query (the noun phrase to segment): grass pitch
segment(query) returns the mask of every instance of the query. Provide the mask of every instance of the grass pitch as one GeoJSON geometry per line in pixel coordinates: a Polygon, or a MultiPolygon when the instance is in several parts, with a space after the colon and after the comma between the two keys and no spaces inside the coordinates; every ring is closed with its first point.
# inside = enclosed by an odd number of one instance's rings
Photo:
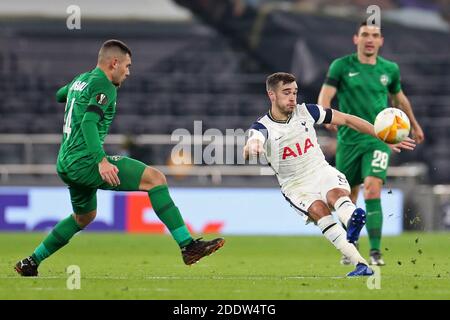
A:
{"type": "MultiPolygon", "coordinates": [[[[225,246],[213,255],[190,267],[184,265],[178,248],[170,236],[83,233],[73,238],[70,244],[41,264],[39,278],[22,278],[12,269],[17,260],[30,254],[43,238],[44,233],[0,233],[0,299],[209,299],[387,299],[450,299],[450,233],[437,234],[407,233],[397,237],[384,237],[382,245],[386,266],[381,268],[381,289],[367,289],[367,278],[344,278],[353,267],[339,265],[340,254],[322,237],[249,237],[227,236],[225,246]],[[81,289],[68,291],[66,268],[71,265],[78,265],[81,271],[81,289]]],[[[367,258],[368,248],[368,238],[361,238],[361,251],[367,258]]]]}

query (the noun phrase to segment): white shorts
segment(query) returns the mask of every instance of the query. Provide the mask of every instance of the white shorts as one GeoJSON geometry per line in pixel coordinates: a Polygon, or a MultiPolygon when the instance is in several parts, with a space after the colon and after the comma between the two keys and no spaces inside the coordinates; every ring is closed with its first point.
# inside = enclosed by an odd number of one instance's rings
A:
{"type": "Polygon", "coordinates": [[[326,205],[327,203],[326,195],[329,191],[336,188],[340,188],[350,192],[350,187],[344,174],[343,174],[332,166],[326,166],[312,176],[307,179],[302,180],[300,183],[292,185],[283,189],[283,194],[292,207],[308,222],[308,210],[312,203],[317,200],[322,200],[326,205]]]}

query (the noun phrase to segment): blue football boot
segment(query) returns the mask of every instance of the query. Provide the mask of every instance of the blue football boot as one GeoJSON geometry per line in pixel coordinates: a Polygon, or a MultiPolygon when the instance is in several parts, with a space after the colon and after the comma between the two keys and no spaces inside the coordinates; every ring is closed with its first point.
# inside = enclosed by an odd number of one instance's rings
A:
{"type": "Polygon", "coordinates": [[[370,276],[374,274],[374,272],[370,267],[365,264],[361,263],[358,263],[355,269],[347,274],[347,277],[364,276],[370,276]]]}
{"type": "Polygon", "coordinates": [[[366,222],[366,214],[364,210],[360,208],[356,208],[358,209],[355,209],[351,217],[348,222],[347,227],[347,241],[354,244],[358,241],[360,233],[366,222]]]}

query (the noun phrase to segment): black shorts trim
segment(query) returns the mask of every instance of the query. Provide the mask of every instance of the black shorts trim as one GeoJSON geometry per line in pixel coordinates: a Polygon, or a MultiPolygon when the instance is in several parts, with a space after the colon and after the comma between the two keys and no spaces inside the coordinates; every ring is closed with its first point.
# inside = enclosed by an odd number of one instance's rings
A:
{"type": "Polygon", "coordinates": [[[290,205],[299,211],[303,213],[309,217],[310,217],[309,213],[306,211],[302,209],[301,209],[294,204],[283,192],[281,192],[282,194],[283,195],[290,205]]]}

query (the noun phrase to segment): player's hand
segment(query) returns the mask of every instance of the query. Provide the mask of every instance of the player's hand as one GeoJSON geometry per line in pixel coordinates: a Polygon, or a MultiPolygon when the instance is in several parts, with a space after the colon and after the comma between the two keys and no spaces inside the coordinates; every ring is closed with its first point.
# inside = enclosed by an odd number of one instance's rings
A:
{"type": "Polygon", "coordinates": [[[338,130],[338,126],[333,124],[324,124],[324,127],[328,130],[332,132],[337,132],[338,130]]]}
{"type": "Polygon", "coordinates": [[[262,142],[258,140],[252,140],[248,145],[248,149],[249,157],[255,157],[259,155],[264,153],[264,148],[262,142]]]}
{"type": "Polygon", "coordinates": [[[117,186],[121,183],[120,182],[118,175],[117,175],[119,171],[117,167],[109,162],[106,158],[102,158],[104,159],[98,164],[99,168],[99,173],[103,180],[112,186],[117,186]]]}
{"type": "Polygon", "coordinates": [[[400,153],[402,149],[407,150],[414,150],[416,145],[415,140],[412,139],[408,137],[401,142],[396,144],[388,144],[392,151],[399,153],[400,153]]]}
{"type": "Polygon", "coordinates": [[[418,123],[414,125],[413,126],[411,131],[412,135],[412,136],[415,140],[417,144],[419,144],[423,142],[425,138],[424,135],[423,131],[420,125],[418,123]]]}

